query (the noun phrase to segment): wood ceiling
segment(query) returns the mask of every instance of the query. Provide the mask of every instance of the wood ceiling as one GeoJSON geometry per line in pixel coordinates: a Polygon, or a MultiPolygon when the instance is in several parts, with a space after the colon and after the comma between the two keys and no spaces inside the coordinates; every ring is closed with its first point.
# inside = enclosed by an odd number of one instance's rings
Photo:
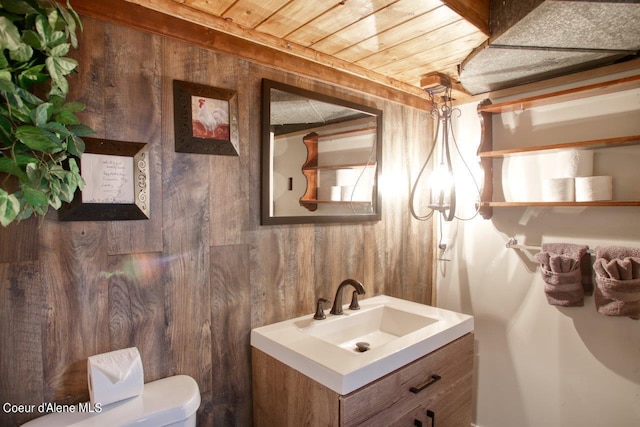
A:
{"type": "Polygon", "coordinates": [[[440,72],[449,76],[454,82],[459,80],[458,66],[474,49],[489,38],[489,0],[176,0],[126,0],[141,6],[312,61],[407,92],[417,94],[424,74],[440,72]]]}

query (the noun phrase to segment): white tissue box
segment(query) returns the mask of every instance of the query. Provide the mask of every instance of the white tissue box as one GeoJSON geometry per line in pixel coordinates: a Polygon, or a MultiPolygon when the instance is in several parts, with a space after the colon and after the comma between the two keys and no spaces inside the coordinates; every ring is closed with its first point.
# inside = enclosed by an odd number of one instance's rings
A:
{"type": "Polygon", "coordinates": [[[132,347],[126,349],[118,350],[89,357],[87,365],[88,373],[88,388],[92,405],[98,403],[103,406],[139,395],[144,391],[144,372],[138,348],[132,347]]]}

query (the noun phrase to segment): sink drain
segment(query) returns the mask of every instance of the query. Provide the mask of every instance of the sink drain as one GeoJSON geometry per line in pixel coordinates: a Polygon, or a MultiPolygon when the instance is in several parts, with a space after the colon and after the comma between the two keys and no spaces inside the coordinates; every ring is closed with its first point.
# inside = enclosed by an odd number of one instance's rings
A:
{"type": "Polygon", "coordinates": [[[358,342],[354,345],[356,345],[356,351],[361,352],[365,352],[370,349],[370,344],[366,342],[358,342]]]}

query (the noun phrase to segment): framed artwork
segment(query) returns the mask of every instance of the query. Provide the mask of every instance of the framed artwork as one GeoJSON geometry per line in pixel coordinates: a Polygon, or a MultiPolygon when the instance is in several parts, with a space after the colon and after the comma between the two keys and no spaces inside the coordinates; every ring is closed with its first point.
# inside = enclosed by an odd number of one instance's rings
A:
{"type": "Polygon", "coordinates": [[[66,221],[140,220],[149,218],[150,206],[149,179],[149,157],[147,144],[135,142],[126,142],[92,138],[83,138],[86,146],[85,151],[79,162],[80,173],[86,184],[82,191],[78,190],[72,202],[62,206],[58,212],[59,220],[66,221]]]}
{"type": "Polygon", "coordinates": [[[177,152],[239,156],[238,140],[237,108],[237,95],[234,91],[181,81],[173,80],[174,108],[175,150],[177,152]]]}

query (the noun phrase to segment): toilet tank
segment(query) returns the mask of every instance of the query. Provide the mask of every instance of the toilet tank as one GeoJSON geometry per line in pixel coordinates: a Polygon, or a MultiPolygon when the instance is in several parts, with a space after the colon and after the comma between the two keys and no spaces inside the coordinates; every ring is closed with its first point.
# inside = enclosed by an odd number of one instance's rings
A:
{"type": "MultiPolygon", "coordinates": [[[[49,414],[33,420],[22,425],[30,427],[59,427],[72,425],[76,427],[101,427],[105,426],[114,427],[134,426],[147,427],[195,427],[196,412],[200,404],[200,394],[198,386],[194,379],[185,375],[178,375],[151,382],[145,384],[141,395],[101,407],[100,412],[68,412],[49,414]]],[[[76,405],[76,411],[80,407],[76,405]]]]}

